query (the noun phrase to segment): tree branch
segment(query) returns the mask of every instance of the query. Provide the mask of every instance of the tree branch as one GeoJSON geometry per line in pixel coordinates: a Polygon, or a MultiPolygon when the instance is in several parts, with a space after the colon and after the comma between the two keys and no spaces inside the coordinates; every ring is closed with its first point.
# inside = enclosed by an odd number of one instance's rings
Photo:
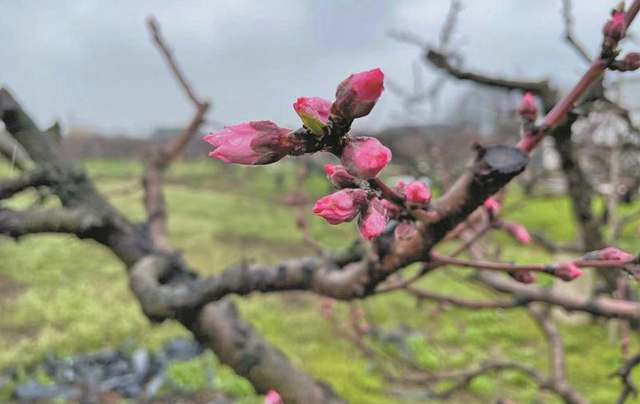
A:
{"type": "Polygon", "coordinates": [[[162,37],[158,22],[152,17],[148,17],[147,24],[155,44],[164,57],[165,61],[169,66],[171,71],[185,93],[194,105],[195,113],[189,125],[175,138],[168,143],[159,151],[151,151],[145,160],[145,171],[143,181],[145,193],[144,199],[148,217],[148,229],[154,244],[159,248],[165,251],[171,251],[167,237],[166,226],[166,205],[163,192],[162,173],[182,151],[198,132],[198,130],[203,122],[210,105],[208,101],[203,101],[198,98],[176,61],[171,51],[162,37]]]}
{"type": "Polygon", "coordinates": [[[24,211],[20,211],[4,208],[0,208],[0,234],[2,234],[16,239],[22,236],[37,233],[65,233],[77,235],[78,237],[85,238],[90,237],[92,231],[104,225],[103,220],[99,217],[93,215],[88,212],[80,210],[56,209],[37,209],[24,211]]]}
{"type": "Polygon", "coordinates": [[[584,46],[578,42],[575,38],[575,34],[573,30],[572,4],[571,0],[563,0],[563,17],[565,28],[565,39],[586,63],[592,63],[592,58],[586,50],[584,46]]]}
{"type": "Polygon", "coordinates": [[[27,189],[48,185],[49,183],[49,179],[44,173],[37,171],[26,175],[2,181],[0,181],[0,200],[7,199],[27,189]]]}

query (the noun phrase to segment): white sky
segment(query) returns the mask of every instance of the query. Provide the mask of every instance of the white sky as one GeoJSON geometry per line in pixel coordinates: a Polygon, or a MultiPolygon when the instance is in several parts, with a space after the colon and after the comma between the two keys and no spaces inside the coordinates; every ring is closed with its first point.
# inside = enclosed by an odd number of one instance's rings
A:
{"type": "MultiPolygon", "coordinates": [[[[282,126],[295,127],[300,126],[291,106],[298,96],[320,96],[331,99],[338,83],[351,73],[378,67],[395,81],[408,86],[412,81],[412,63],[420,56],[417,48],[394,40],[386,34],[390,29],[408,29],[435,43],[449,5],[448,0],[174,0],[0,0],[0,85],[7,85],[42,126],[59,119],[64,125],[79,124],[104,131],[143,136],[157,125],[181,125],[190,119],[192,111],[151,42],[145,26],[145,18],[152,13],[159,20],[164,34],[199,94],[213,100],[214,108],[210,117],[225,124],[235,124],[252,120],[271,119],[282,126]]],[[[584,69],[584,64],[562,40],[561,0],[463,0],[464,7],[453,41],[455,47],[465,58],[465,65],[477,70],[536,79],[547,77],[563,87],[570,86],[584,69]]],[[[617,0],[574,0],[575,30],[579,39],[594,53],[599,46],[601,26],[617,0]]],[[[386,91],[379,106],[358,125],[363,128],[392,124],[399,108],[397,96],[386,91]]],[[[451,82],[443,93],[443,104],[459,97],[464,86],[451,82]]],[[[433,69],[424,69],[427,82],[441,78],[433,69]]],[[[638,47],[637,43],[626,42],[627,51],[638,47]]]]}

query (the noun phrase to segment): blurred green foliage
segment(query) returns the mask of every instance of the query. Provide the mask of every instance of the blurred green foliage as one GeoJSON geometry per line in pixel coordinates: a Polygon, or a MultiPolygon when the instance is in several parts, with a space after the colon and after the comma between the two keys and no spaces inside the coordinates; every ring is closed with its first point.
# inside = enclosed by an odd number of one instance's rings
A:
{"type": "MultiPolygon", "coordinates": [[[[47,352],[62,356],[116,346],[133,339],[136,344],[156,350],[169,339],[189,334],[172,321],[152,326],[142,314],[130,291],[123,267],[110,252],[98,244],[63,235],[35,235],[16,242],[0,238],[0,278],[3,294],[0,298],[0,370],[16,366],[26,368],[42,359],[47,352]]],[[[215,273],[240,260],[272,262],[292,256],[310,253],[294,223],[295,209],[284,203],[286,193],[295,187],[296,166],[290,162],[260,168],[224,166],[210,160],[174,164],[165,177],[171,242],[183,251],[190,265],[204,274],[215,273]]],[[[366,311],[366,318],[382,330],[412,329],[406,341],[413,358],[430,372],[472,368],[487,360],[513,360],[547,371],[546,345],[537,328],[523,310],[472,311],[455,308],[436,313],[434,303],[418,302],[402,293],[389,293],[357,303],[366,311]]],[[[286,353],[296,365],[332,385],[348,401],[366,404],[405,402],[390,393],[381,373],[348,341],[335,335],[332,326],[318,314],[319,297],[304,293],[285,293],[237,298],[241,313],[268,341],[286,353]]],[[[617,396],[620,382],[607,376],[621,364],[618,344],[608,341],[608,329],[600,323],[562,327],[571,382],[594,403],[612,403],[617,396]]],[[[261,402],[248,383],[208,354],[192,361],[172,364],[168,371],[172,385],[190,392],[212,388],[237,397],[245,404],[261,402]]],[[[567,242],[573,238],[573,223],[567,198],[534,198],[521,205],[522,195],[513,187],[506,205],[507,218],[522,223],[531,230],[543,232],[558,241],[567,242]]],[[[129,161],[91,161],[85,165],[103,193],[133,221],[144,219],[140,185],[141,164],[129,161]]],[[[480,377],[452,402],[483,403],[506,397],[525,404],[540,399],[547,403],[559,402],[518,373],[504,372],[498,376],[480,377]]],[[[487,299],[486,293],[469,282],[460,281],[470,270],[449,268],[437,271],[418,282],[421,287],[470,298],[487,299]]],[[[346,246],[356,235],[353,225],[331,226],[308,214],[310,231],[319,242],[332,249],[346,246]]],[[[504,258],[523,262],[546,262],[555,258],[535,247],[521,248],[505,234],[492,235],[502,250],[504,258]]],[[[321,173],[314,173],[305,183],[305,191],[315,198],[328,193],[329,186],[321,173]]],[[[619,247],[638,249],[638,240],[631,230],[640,223],[628,226],[619,247]]],[[[35,194],[28,192],[10,202],[8,206],[23,207],[32,202],[35,194]]],[[[336,303],[336,314],[346,319],[349,311],[347,303],[336,303]]],[[[373,343],[381,351],[397,353],[397,347],[381,343],[373,343]]],[[[0,165],[0,177],[6,176],[9,168],[0,165]]],[[[621,215],[634,207],[621,206],[621,215]]],[[[548,277],[540,277],[543,284],[552,282],[548,277]]],[[[632,349],[638,349],[638,340],[632,340],[632,349]]],[[[443,253],[454,247],[442,246],[443,253]]]]}

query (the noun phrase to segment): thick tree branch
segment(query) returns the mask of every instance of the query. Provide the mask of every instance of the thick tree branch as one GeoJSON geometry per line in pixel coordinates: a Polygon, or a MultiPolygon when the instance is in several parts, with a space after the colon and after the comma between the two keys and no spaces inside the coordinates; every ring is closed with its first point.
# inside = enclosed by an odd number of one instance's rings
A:
{"type": "MultiPolygon", "coordinates": [[[[52,189],[67,209],[47,211],[19,212],[0,208],[0,233],[15,237],[36,232],[66,232],[93,239],[110,248],[129,270],[143,258],[151,254],[163,257],[171,264],[161,280],[163,287],[181,289],[183,284],[192,281],[195,275],[180,259],[157,248],[141,228],[133,225],[111,206],[82,171],[76,169],[59,151],[55,144],[41,132],[8,92],[0,89],[0,114],[8,130],[25,148],[34,160],[49,177],[52,189]]],[[[255,335],[230,309],[229,303],[213,303],[202,307],[177,310],[174,317],[178,319],[201,340],[209,341],[209,346],[214,347],[221,360],[229,365],[238,373],[248,377],[258,391],[264,392],[272,382],[271,388],[278,386],[280,394],[291,404],[332,403],[339,402],[322,383],[313,381],[255,335]],[[241,354],[254,352],[265,353],[264,357],[251,357],[255,364],[251,366],[241,359],[250,358],[241,354]],[[265,369],[269,370],[280,379],[265,378],[265,369]],[[306,381],[301,390],[295,384],[306,381]],[[215,345],[224,340],[224,345],[215,345]],[[232,324],[234,328],[227,329],[232,324]]],[[[151,320],[161,320],[161,318],[150,315],[151,320]]],[[[344,260],[350,260],[352,256],[344,256],[344,260]]]]}
{"type": "Polygon", "coordinates": [[[48,185],[49,181],[48,176],[38,170],[27,175],[0,181],[0,200],[9,198],[27,189],[48,185]]]}
{"type": "Polygon", "coordinates": [[[65,233],[77,235],[79,237],[86,238],[91,236],[91,232],[104,225],[102,218],[93,215],[89,212],[80,210],[56,209],[37,209],[24,211],[20,211],[4,208],[0,208],[0,234],[15,238],[30,234],[41,233],[65,233]]]}

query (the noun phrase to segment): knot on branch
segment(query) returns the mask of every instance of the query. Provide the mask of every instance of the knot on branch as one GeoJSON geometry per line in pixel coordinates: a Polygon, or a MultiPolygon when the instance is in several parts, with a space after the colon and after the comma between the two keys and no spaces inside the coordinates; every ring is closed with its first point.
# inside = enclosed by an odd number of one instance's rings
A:
{"type": "Polygon", "coordinates": [[[517,148],[504,145],[498,145],[485,148],[477,145],[476,149],[478,154],[473,168],[475,174],[487,178],[503,176],[507,176],[510,178],[522,172],[526,167],[529,161],[529,157],[517,148]]]}

